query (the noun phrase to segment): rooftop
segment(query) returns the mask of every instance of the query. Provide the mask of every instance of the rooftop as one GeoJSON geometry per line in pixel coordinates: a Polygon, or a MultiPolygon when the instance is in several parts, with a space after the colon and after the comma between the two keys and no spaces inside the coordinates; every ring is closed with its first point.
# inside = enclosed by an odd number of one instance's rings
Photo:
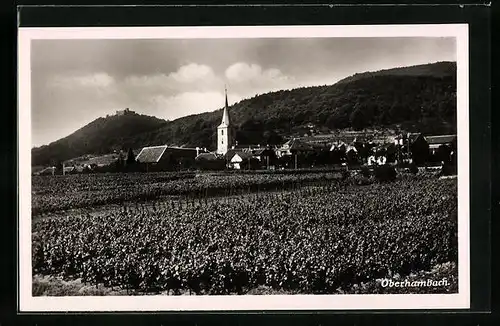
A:
{"type": "Polygon", "coordinates": [[[196,158],[196,160],[217,160],[217,155],[213,153],[200,153],[196,158]]]}
{"type": "Polygon", "coordinates": [[[436,144],[446,144],[451,143],[457,139],[457,136],[455,135],[439,135],[437,136],[429,136],[425,137],[425,138],[429,145],[436,144]]]}
{"type": "Polygon", "coordinates": [[[166,145],[161,145],[163,146],[158,146],[144,147],[141,151],[136,158],[136,161],[143,163],[158,163],[168,146],[166,145]]]}

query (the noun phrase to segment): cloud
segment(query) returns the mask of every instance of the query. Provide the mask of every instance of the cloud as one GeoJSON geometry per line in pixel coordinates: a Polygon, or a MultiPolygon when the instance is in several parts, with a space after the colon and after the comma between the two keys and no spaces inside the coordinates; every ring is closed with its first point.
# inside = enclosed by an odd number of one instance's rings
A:
{"type": "Polygon", "coordinates": [[[238,62],[228,67],[225,72],[225,76],[229,81],[239,83],[263,83],[268,84],[272,83],[289,81],[291,78],[285,75],[278,68],[262,69],[261,65],[255,64],[250,64],[242,62],[238,62]]]}
{"type": "Polygon", "coordinates": [[[225,77],[229,85],[228,90],[231,93],[235,92],[239,94],[244,98],[277,90],[294,88],[297,84],[295,77],[290,75],[284,74],[280,69],[274,68],[263,69],[260,65],[253,63],[238,62],[229,66],[225,71],[225,77]]]}
{"type": "Polygon", "coordinates": [[[172,79],[182,83],[191,83],[215,78],[214,72],[212,68],[206,65],[202,65],[194,63],[189,64],[180,67],[177,72],[170,74],[170,76],[172,79]]]}
{"type": "MultiPolygon", "coordinates": [[[[183,116],[211,111],[222,108],[224,104],[224,96],[223,92],[210,91],[206,92],[198,92],[185,92],[170,96],[162,95],[157,95],[150,98],[147,105],[148,107],[148,111],[159,117],[172,120],[183,116]]],[[[236,94],[232,94],[230,104],[231,104],[242,99],[236,94]]]]}
{"type": "Polygon", "coordinates": [[[115,81],[113,77],[105,73],[100,72],[100,73],[87,74],[81,75],[56,75],[49,78],[49,86],[60,88],[69,88],[77,86],[81,87],[90,88],[105,88],[109,87],[113,85],[115,81]]]}
{"type": "Polygon", "coordinates": [[[225,74],[228,80],[239,82],[251,80],[258,78],[262,74],[262,70],[260,66],[256,64],[239,63],[235,63],[226,69],[225,74]]]}
{"type": "Polygon", "coordinates": [[[172,93],[188,91],[206,91],[211,89],[218,84],[222,84],[210,66],[191,63],[180,67],[177,71],[167,74],[144,75],[140,76],[134,75],[126,77],[124,81],[125,87],[132,89],[138,89],[142,92],[152,93],[156,94],[163,93],[172,93]]]}

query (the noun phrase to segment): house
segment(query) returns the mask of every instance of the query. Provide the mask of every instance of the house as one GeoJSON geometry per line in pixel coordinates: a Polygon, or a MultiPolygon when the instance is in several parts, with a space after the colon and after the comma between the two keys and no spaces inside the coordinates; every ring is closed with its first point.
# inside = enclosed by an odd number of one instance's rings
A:
{"type": "Polygon", "coordinates": [[[217,155],[215,153],[209,152],[211,153],[206,152],[197,155],[195,159],[197,160],[201,160],[214,161],[218,159],[217,155]]]}
{"type": "Polygon", "coordinates": [[[46,166],[32,166],[31,169],[33,175],[36,175],[47,168],[46,166]]]}
{"type": "Polygon", "coordinates": [[[68,174],[72,174],[77,172],[77,171],[74,166],[64,166],[63,169],[63,173],[64,175],[68,174]]]}
{"type": "Polygon", "coordinates": [[[351,133],[340,136],[333,139],[330,143],[331,145],[330,150],[339,149],[345,150],[348,146],[352,146],[357,148],[357,150],[365,144],[369,143],[369,138],[362,134],[358,134],[351,133]]]}
{"type": "Polygon", "coordinates": [[[274,148],[268,147],[261,147],[258,145],[253,147],[251,146],[234,147],[226,152],[226,153],[223,157],[226,162],[227,167],[232,168],[238,168],[238,163],[243,163],[244,166],[246,163],[250,162],[252,168],[267,169],[274,169],[274,167],[277,163],[277,158],[276,153],[274,148]],[[239,162],[241,158],[243,161],[239,162]]]}
{"type": "Polygon", "coordinates": [[[144,147],[136,158],[136,161],[139,163],[154,164],[159,163],[165,151],[168,146],[152,146],[150,147],[144,147]]]}
{"type": "Polygon", "coordinates": [[[395,161],[397,157],[398,150],[397,149],[397,145],[391,142],[388,142],[375,147],[371,150],[375,157],[381,157],[381,156],[385,157],[387,162],[395,162],[395,161]]]}
{"type": "Polygon", "coordinates": [[[425,137],[426,140],[429,146],[429,150],[431,154],[436,154],[436,153],[440,146],[448,146],[452,151],[457,149],[457,136],[455,135],[439,135],[437,136],[429,136],[425,137]]]}
{"type": "Polygon", "coordinates": [[[429,146],[425,137],[420,133],[407,133],[399,136],[395,138],[394,144],[398,146],[401,154],[399,160],[403,161],[412,162],[418,165],[423,164],[428,161],[429,146]]]}
{"type": "Polygon", "coordinates": [[[228,168],[239,169],[240,169],[242,165],[246,164],[253,156],[251,150],[245,149],[229,149],[224,156],[224,159],[228,168]]]}
{"type": "Polygon", "coordinates": [[[233,148],[231,149],[230,149],[222,156],[226,162],[230,162],[233,156],[237,153],[243,152],[243,149],[237,148],[239,149],[233,148]]]}
{"type": "Polygon", "coordinates": [[[394,144],[398,145],[407,146],[412,143],[422,141],[420,140],[425,139],[421,133],[405,133],[407,134],[402,134],[395,137],[394,138],[394,144]]]}
{"type": "Polygon", "coordinates": [[[345,143],[344,141],[340,140],[336,142],[332,144],[332,145],[330,148],[330,152],[337,151],[338,151],[342,152],[346,154],[350,152],[357,153],[358,153],[358,149],[353,144],[345,143]]]}
{"type": "Polygon", "coordinates": [[[293,138],[282,145],[276,152],[277,156],[279,157],[291,155],[301,154],[309,152],[313,152],[315,149],[313,145],[305,142],[297,138],[293,138]]]}
{"type": "Polygon", "coordinates": [[[73,166],[65,166],[64,169],[64,174],[70,174],[83,173],[86,168],[86,166],[84,165],[75,165],[73,166]]]}
{"type": "Polygon", "coordinates": [[[252,158],[252,153],[248,152],[235,152],[229,160],[229,167],[235,169],[240,169],[244,167],[245,166],[250,167],[250,162],[252,158]]]}
{"type": "Polygon", "coordinates": [[[377,156],[371,155],[373,156],[369,156],[367,162],[369,166],[376,165],[385,165],[387,161],[387,160],[386,156],[381,155],[376,157],[377,156]]]}
{"type": "Polygon", "coordinates": [[[374,135],[374,136],[371,140],[374,144],[378,145],[391,144],[395,144],[396,138],[396,136],[394,135],[383,134],[381,135],[374,135]]]}
{"type": "Polygon", "coordinates": [[[212,152],[203,152],[196,156],[195,160],[197,168],[204,170],[222,170],[224,169],[226,165],[224,159],[221,157],[212,152]]]}
{"type": "Polygon", "coordinates": [[[456,164],[457,156],[457,135],[440,135],[438,136],[427,136],[426,139],[429,145],[429,155],[430,161],[435,162],[450,162],[456,164]]]}
{"type": "Polygon", "coordinates": [[[85,163],[91,166],[101,167],[108,166],[112,164],[117,160],[119,159],[119,155],[117,154],[108,154],[100,156],[91,158],[87,161],[85,163]]]}
{"type": "Polygon", "coordinates": [[[56,170],[56,167],[52,166],[51,167],[47,167],[39,169],[39,170],[34,172],[34,175],[54,175],[56,170]]]}
{"type": "Polygon", "coordinates": [[[204,170],[223,170],[225,167],[225,161],[219,156],[216,153],[212,152],[202,152],[197,155],[195,159],[195,163],[197,168],[204,170]]]}
{"type": "Polygon", "coordinates": [[[194,165],[196,157],[200,154],[200,148],[190,148],[162,145],[161,145],[157,146],[144,147],[139,153],[136,158],[137,163],[145,165],[147,171],[152,170],[174,170],[188,168],[194,165]]]}
{"type": "Polygon", "coordinates": [[[275,169],[276,164],[278,163],[277,160],[276,150],[269,147],[266,148],[264,148],[258,149],[253,151],[253,157],[260,162],[260,164],[261,168],[270,169],[275,169]]]}
{"type": "Polygon", "coordinates": [[[252,150],[252,154],[254,158],[255,158],[261,162],[270,163],[274,166],[274,162],[277,158],[275,149],[274,149],[270,147],[266,147],[264,148],[260,148],[252,150]]]}

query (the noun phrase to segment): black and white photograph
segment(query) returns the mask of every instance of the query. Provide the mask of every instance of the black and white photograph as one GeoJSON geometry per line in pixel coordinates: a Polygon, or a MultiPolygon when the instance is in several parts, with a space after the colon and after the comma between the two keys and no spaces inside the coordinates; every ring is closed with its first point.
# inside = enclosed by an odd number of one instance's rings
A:
{"type": "Polygon", "coordinates": [[[92,28],[19,28],[19,156],[20,200],[19,237],[21,309],[28,311],[237,310],[467,308],[469,304],[468,89],[467,25],[433,25],[92,28]]]}

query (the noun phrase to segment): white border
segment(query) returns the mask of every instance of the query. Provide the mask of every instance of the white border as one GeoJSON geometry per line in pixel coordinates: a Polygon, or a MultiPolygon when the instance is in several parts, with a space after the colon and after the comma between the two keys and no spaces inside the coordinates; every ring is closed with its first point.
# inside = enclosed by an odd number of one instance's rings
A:
{"type": "Polygon", "coordinates": [[[440,24],[436,25],[362,25],[340,26],[262,26],[240,27],[126,27],[98,28],[19,28],[18,39],[19,78],[18,82],[19,188],[19,294],[18,294],[20,312],[99,311],[202,311],[218,310],[222,311],[241,310],[345,310],[384,309],[470,309],[469,240],[469,165],[468,30],[468,24],[440,24]],[[458,161],[459,174],[458,181],[459,294],[407,295],[330,295],[208,296],[168,296],[64,297],[32,297],[31,234],[31,95],[30,43],[35,39],[101,39],[232,38],[309,38],[314,37],[455,37],[457,58],[457,109],[459,156],[458,161]]]}

